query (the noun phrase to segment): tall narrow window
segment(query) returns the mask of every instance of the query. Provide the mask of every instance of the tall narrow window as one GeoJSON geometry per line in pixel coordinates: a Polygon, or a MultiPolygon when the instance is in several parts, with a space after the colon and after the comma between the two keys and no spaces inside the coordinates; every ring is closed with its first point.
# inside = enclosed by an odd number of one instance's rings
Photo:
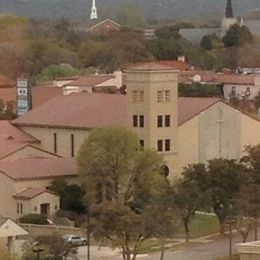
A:
{"type": "Polygon", "coordinates": [[[145,116],[141,115],[139,117],[139,125],[140,127],[144,127],[144,117],[145,116]]]}
{"type": "Polygon", "coordinates": [[[137,103],[138,99],[138,91],[134,90],[132,93],[132,97],[133,103],[137,103]]]}
{"type": "Polygon", "coordinates": [[[137,115],[133,115],[133,127],[138,127],[138,116],[137,115]]]}
{"type": "Polygon", "coordinates": [[[17,214],[21,213],[20,212],[19,207],[20,206],[18,202],[17,205],[17,214]]]}
{"type": "Polygon", "coordinates": [[[139,140],[140,150],[142,150],[144,149],[144,140],[141,139],[139,140]]]}
{"type": "Polygon", "coordinates": [[[163,101],[163,91],[157,91],[157,103],[162,103],[163,101]]]}
{"type": "Polygon", "coordinates": [[[170,115],[165,115],[165,127],[170,127],[170,115]]]}
{"type": "Polygon", "coordinates": [[[54,143],[54,153],[57,153],[57,135],[58,134],[54,133],[53,137],[54,141],[53,139],[54,143]]]}
{"type": "Polygon", "coordinates": [[[144,102],[144,92],[145,91],[141,90],[139,92],[139,102],[142,103],[144,102]]]}
{"type": "Polygon", "coordinates": [[[157,127],[163,127],[163,117],[164,116],[161,115],[157,116],[157,127]]]}
{"type": "Polygon", "coordinates": [[[166,139],[165,142],[165,151],[170,151],[171,149],[171,148],[170,145],[171,147],[170,143],[170,139],[166,139]]]}
{"type": "Polygon", "coordinates": [[[74,134],[71,134],[71,157],[74,157],[74,153],[75,155],[74,150],[74,134]]]}
{"type": "Polygon", "coordinates": [[[20,213],[23,214],[23,204],[21,202],[20,207],[20,213]]]}
{"type": "Polygon", "coordinates": [[[158,140],[157,143],[157,149],[159,152],[163,151],[163,140],[158,140]]]}
{"type": "Polygon", "coordinates": [[[170,102],[170,90],[165,90],[164,95],[164,102],[170,102]]]}

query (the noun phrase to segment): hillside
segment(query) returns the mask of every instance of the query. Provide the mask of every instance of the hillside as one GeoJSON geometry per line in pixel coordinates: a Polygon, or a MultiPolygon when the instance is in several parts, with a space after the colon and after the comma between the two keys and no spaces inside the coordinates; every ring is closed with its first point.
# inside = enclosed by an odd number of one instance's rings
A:
{"type": "MultiPolygon", "coordinates": [[[[2,13],[9,12],[28,17],[55,18],[61,17],[63,16],[73,18],[86,18],[87,20],[90,10],[91,0],[0,0],[0,9],[2,13]]],[[[162,19],[180,19],[189,17],[204,16],[214,13],[223,14],[227,0],[146,0],[131,0],[134,1],[140,5],[144,12],[146,17],[150,17],[162,19]]],[[[118,6],[124,2],[129,1],[129,0],[97,0],[98,12],[104,14],[104,16],[115,16],[118,10],[118,6]]],[[[233,0],[234,12],[238,15],[245,15],[249,12],[260,8],[260,0],[233,0]]]]}

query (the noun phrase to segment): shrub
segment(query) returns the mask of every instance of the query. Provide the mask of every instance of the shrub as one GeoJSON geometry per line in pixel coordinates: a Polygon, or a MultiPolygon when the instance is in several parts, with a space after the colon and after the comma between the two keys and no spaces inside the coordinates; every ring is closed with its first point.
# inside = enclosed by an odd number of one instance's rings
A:
{"type": "Polygon", "coordinates": [[[47,220],[47,216],[39,214],[27,214],[29,215],[25,215],[21,217],[20,217],[19,221],[21,222],[19,223],[37,224],[42,225],[46,225],[50,223],[47,220]]]}

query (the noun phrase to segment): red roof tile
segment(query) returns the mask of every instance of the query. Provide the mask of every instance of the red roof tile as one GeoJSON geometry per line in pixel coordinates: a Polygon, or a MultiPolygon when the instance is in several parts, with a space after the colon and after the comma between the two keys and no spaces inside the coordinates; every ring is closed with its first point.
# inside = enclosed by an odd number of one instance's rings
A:
{"type": "Polygon", "coordinates": [[[89,87],[93,87],[111,79],[115,77],[111,75],[90,75],[88,76],[82,76],[80,77],[76,80],[69,83],[63,86],[80,86],[89,87]]]}
{"type": "MultiPolygon", "coordinates": [[[[29,112],[17,119],[13,121],[14,124],[19,125],[42,126],[69,128],[98,128],[116,126],[127,126],[127,99],[126,95],[108,94],[94,94],[80,93],[78,94],[73,94],[68,96],[56,97],[43,105],[29,112]],[[50,106],[52,109],[52,113],[49,113],[50,106]]],[[[206,109],[221,100],[217,98],[178,98],[178,124],[180,125],[206,109]]]]}
{"type": "Polygon", "coordinates": [[[26,158],[21,158],[16,160],[15,162],[11,161],[0,161],[0,171],[11,178],[15,180],[43,179],[47,179],[55,177],[68,176],[77,176],[77,164],[75,158],[54,158],[28,157],[26,158]]]}
{"type": "Polygon", "coordinates": [[[169,70],[173,70],[172,68],[168,66],[162,65],[160,63],[156,62],[147,62],[145,63],[141,63],[130,67],[126,70],[141,71],[160,71],[169,70]]]}
{"type": "Polygon", "coordinates": [[[100,93],[96,94],[80,93],[75,93],[67,96],[58,96],[45,103],[13,121],[14,124],[19,125],[38,125],[62,127],[71,127],[71,126],[79,128],[99,128],[111,126],[122,126],[126,125],[126,97],[118,94],[106,94],[100,93]]]}
{"type": "Polygon", "coordinates": [[[17,199],[31,199],[40,195],[45,192],[53,194],[57,196],[59,196],[54,193],[54,192],[45,188],[33,188],[29,187],[27,188],[21,192],[18,193],[14,195],[14,198],[17,199]]]}
{"type": "Polygon", "coordinates": [[[32,107],[34,108],[39,106],[53,98],[57,96],[59,96],[63,95],[63,91],[61,87],[45,86],[38,86],[32,88],[32,107]]]}
{"type": "Polygon", "coordinates": [[[166,66],[170,67],[175,70],[186,71],[190,69],[190,67],[188,63],[176,60],[161,60],[163,61],[158,61],[158,63],[164,66],[166,66]]]}

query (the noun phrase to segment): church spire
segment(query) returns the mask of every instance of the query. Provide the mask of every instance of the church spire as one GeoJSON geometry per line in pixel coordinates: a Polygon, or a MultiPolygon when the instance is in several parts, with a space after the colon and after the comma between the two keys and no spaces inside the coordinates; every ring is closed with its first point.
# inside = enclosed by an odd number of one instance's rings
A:
{"type": "Polygon", "coordinates": [[[233,13],[232,4],[232,0],[227,0],[226,12],[225,13],[226,18],[233,18],[233,13]]]}
{"type": "Polygon", "coordinates": [[[96,7],[95,0],[92,0],[92,5],[90,17],[91,20],[96,19],[97,19],[97,8],[96,7]]]}

